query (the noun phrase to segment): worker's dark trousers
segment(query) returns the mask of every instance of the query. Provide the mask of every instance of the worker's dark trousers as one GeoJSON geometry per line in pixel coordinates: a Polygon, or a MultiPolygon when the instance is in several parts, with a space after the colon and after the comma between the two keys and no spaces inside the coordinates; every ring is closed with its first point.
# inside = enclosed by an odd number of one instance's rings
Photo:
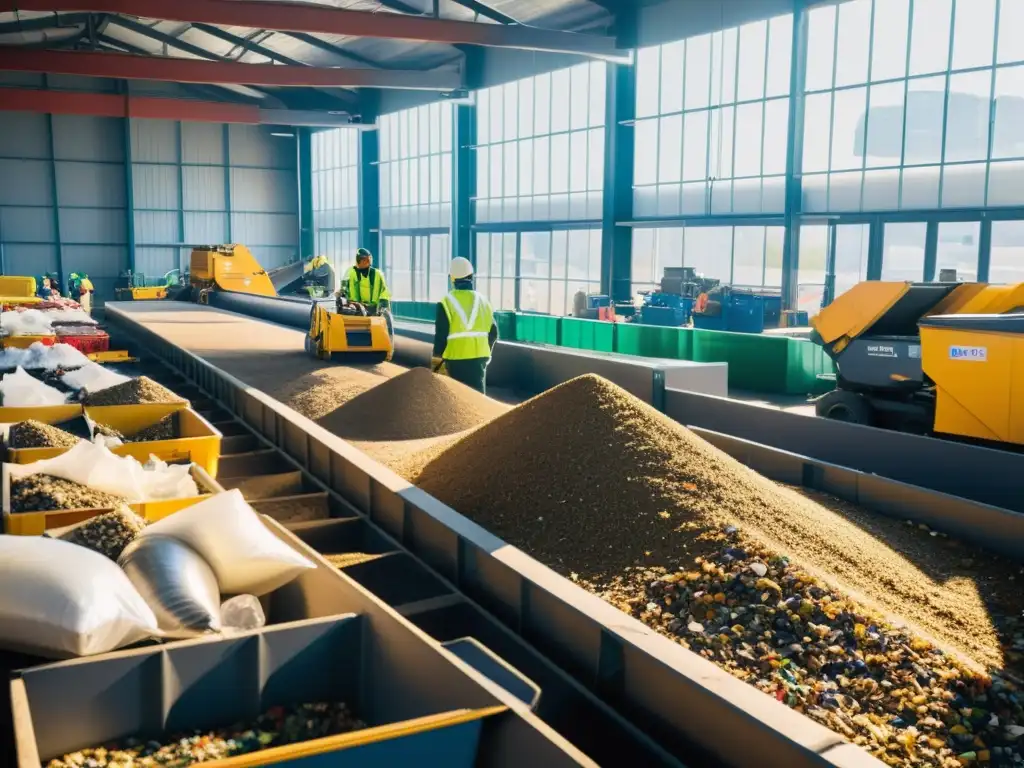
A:
{"type": "Polygon", "coordinates": [[[490,361],[489,357],[476,359],[458,360],[445,360],[445,366],[450,377],[486,395],[486,368],[490,361]]]}

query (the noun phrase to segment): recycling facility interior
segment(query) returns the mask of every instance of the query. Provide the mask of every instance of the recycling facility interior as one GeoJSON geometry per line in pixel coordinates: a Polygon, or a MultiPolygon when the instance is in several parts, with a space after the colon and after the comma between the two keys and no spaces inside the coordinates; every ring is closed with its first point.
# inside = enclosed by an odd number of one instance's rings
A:
{"type": "MultiPolygon", "coordinates": [[[[540,392],[498,386],[486,397],[415,365],[326,363],[307,356],[302,331],[183,301],[112,303],[126,272],[151,283],[186,265],[193,246],[244,242],[266,269],[323,253],[343,275],[357,246],[370,248],[396,302],[429,306],[445,295],[450,257],[464,254],[475,264],[477,286],[500,311],[564,317],[578,289],[624,301],[657,285],[665,267],[688,266],[731,285],[779,292],[786,309],[816,312],[832,275],[836,295],[865,279],[932,281],[951,267],[965,280],[1018,282],[1024,247],[1024,161],[1013,128],[1024,99],[1024,7],[1015,0],[713,0],[491,0],[388,0],[326,4],[311,21],[253,0],[183,0],[177,10],[141,0],[128,13],[63,11],[61,5],[32,0],[0,17],[0,274],[14,275],[88,273],[110,321],[128,336],[141,330],[197,357],[347,442],[375,462],[645,626],[891,765],[1024,765],[1024,605],[1021,556],[895,511],[831,495],[797,479],[782,484],[755,473],[665,413],[606,378],[586,374],[540,392]]],[[[973,478],[976,485],[1006,487],[994,469],[973,478]]],[[[791,403],[790,392],[768,390],[749,397],[791,403]]],[[[1020,504],[997,505],[1019,532],[1020,504]]],[[[280,513],[285,525],[308,519],[308,509],[280,513]]],[[[809,447],[786,450],[829,462],[809,447]]],[[[398,350],[417,345],[400,329],[398,350]]]]}

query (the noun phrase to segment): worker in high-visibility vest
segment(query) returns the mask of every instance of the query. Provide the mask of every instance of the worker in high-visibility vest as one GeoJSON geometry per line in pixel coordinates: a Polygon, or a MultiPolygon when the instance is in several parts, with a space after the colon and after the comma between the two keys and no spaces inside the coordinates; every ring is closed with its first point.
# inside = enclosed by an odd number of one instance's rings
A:
{"type": "Polygon", "coordinates": [[[372,266],[372,254],[366,248],[359,248],[356,253],[356,264],[350,268],[346,278],[347,290],[347,297],[350,301],[359,302],[376,308],[382,301],[389,302],[390,296],[383,274],[372,266]]]}
{"type": "Polygon", "coordinates": [[[341,296],[343,291],[348,300],[361,303],[367,306],[371,314],[380,316],[385,319],[392,347],[394,349],[394,326],[390,308],[390,295],[383,274],[372,266],[372,254],[365,247],[356,250],[356,264],[350,268],[342,288],[337,295],[341,296]]]}
{"type": "Polygon", "coordinates": [[[92,295],[95,289],[87,274],[82,273],[78,283],[78,288],[80,292],[78,299],[82,309],[87,313],[91,313],[92,303],[92,295]]]}
{"type": "Polygon", "coordinates": [[[452,281],[452,289],[438,304],[435,319],[435,332],[431,367],[436,372],[443,373],[482,393],[486,393],[486,371],[498,333],[493,310],[488,300],[473,288],[473,265],[466,258],[456,257],[451,262],[449,275],[452,281]]]}

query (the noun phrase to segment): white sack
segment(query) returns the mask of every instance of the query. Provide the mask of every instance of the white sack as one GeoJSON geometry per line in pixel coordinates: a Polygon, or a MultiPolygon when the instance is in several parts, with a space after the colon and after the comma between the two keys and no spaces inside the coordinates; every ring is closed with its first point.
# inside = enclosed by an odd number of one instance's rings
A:
{"type": "Polygon", "coordinates": [[[42,406],[61,405],[66,404],[67,398],[65,394],[54,388],[34,378],[19,367],[14,372],[5,374],[0,382],[0,391],[3,406],[8,407],[42,406]]]}
{"type": "Polygon", "coordinates": [[[222,593],[229,594],[247,593],[262,596],[282,586],[297,577],[303,570],[315,568],[315,564],[305,558],[270,532],[253,509],[246,503],[240,491],[235,489],[216,495],[150,525],[140,536],[162,535],[174,537],[196,550],[213,568],[222,593]]]}
{"type": "Polygon", "coordinates": [[[130,378],[109,370],[94,362],[87,360],[87,364],[77,370],[67,372],[62,378],[63,384],[75,390],[84,390],[90,393],[94,393],[130,381],[130,378]]]}
{"type": "Polygon", "coordinates": [[[0,648],[52,658],[61,658],[105,653],[158,634],[156,618],[124,573],[113,561],[84,547],[45,537],[1,535],[0,543],[0,648]]]}
{"type": "Polygon", "coordinates": [[[169,465],[152,457],[145,467],[134,458],[116,456],[105,447],[83,440],[66,452],[58,456],[24,465],[9,465],[9,472],[12,479],[38,474],[48,474],[85,485],[96,490],[124,496],[131,502],[148,501],[195,496],[200,492],[190,473],[190,465],[169,465]]]}
{"type": "Polygon", "coordinates": [[[29,309],[24,311],[4,312],[0,314],[0,327],[5,335],[18,336],[51,335],[53,333],[51,320],[44,311],[29,309]]]}
{"type": "Polygon", "coordinates": [[[93,364],[83,353],[76,348],[68,344],[58,343],[48,347],[40,342],[34,342],[26,351],[24,359],[20,364],[23,368],[53,370],[57,368],[71,369],[93,364]]]}

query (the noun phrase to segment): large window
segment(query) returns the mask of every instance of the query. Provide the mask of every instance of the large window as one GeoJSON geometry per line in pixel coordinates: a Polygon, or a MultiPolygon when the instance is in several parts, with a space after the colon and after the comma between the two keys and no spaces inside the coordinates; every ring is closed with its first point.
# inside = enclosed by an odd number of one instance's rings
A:
{"type": "Polygon", "coordinates": [[[380,204],[381,228],[388,229],[445,228],[450,227],[452,183],[453,107],[446,103],[433,103],[380,117],[379,123],[380,163],[380,204]]]}
{"type": "Polygon", "coordinates": [[[780,286],[784,228],[779,226],[686,226],[688,227],[636,228],[633,234],[632,286],[634,294],[640,291],[657,290],[666,267],[693,267],[697,273],[737,286],[758,288],[780,286]]]}
{"type": "Polygon", "coordinates": [[[637,59],[637,84],[634,212],[638,217],[776,212],[784,211],[793,16],[786,15],[639,51],[637,59]]]}
{"type": "Polygon", "coordinates": [[[359,132],[351,129],[338,128],[314,133],[311,138],[312,148],[312,200],[316,255],[326,255],[330,260],[339,280],[345,268],[351,264],[358,244],[359,188],[359,132]]]}
{"type": "Polygon", "coordinates": [[[600,291],[600,260],[602,236],[600,228],[514,233],[480,233],[476,235],[477,289],[484,293],[497,309],[530,311],[565,316],[572,308],[572,297],[579,289],[589,294],[600,291]]]}
{"type": "Polygon", "coordinates": [[[593,62],[479,91],[477,95],[477,179],[476,218],[478,222],[589,219],[601,218],[604,162],[606,64],[593,62]]]}
{"type": "Polygon", "coordinates": [[[1024,203],[1024,139],[1019,129],[1024,113],[1024,48],[1019,30],[1024,22],[1024,3],[1015,0],[852,0],[810,10],[802,173],[805,211],[828,211],[923,209],[1018,205],[1024,203]]]}
{"type": "Polygon", "coordinates": [[[419,235],[386,235],[383,239],[383,255],[386,265],[389,290],[394,301],[405,301],[437,302],[441,300],[448,290],[449,248],[449,235],[435,233],[419,235]]]}

